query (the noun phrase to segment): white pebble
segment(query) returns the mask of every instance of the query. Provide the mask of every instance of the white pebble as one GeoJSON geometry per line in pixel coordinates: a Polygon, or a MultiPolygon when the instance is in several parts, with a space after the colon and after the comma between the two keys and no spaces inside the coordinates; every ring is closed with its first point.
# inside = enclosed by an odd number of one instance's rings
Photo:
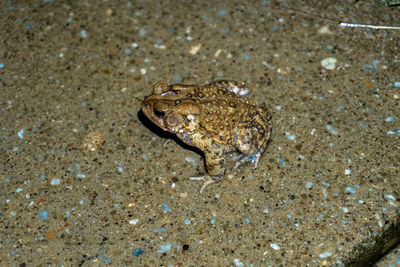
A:
{"type": "Polygon", "coordinates": [[[332,57],[327,57],[329,58],[326,58],[321,61],[321,65],[325,68],[329,70],[331,70],[335,69],[336,65],[337,59],[332,57]]]}

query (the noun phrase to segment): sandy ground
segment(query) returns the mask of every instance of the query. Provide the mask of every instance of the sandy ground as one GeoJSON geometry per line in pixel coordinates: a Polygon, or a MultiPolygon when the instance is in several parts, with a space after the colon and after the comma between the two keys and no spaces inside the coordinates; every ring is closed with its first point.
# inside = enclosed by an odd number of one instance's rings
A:
{"type": "MultiPolygon", "coordinates": [[[[0,97],[1,101],[0,246],[0,266],[93,266],[109,264],[115,266],[227,266],[362,265],[376,261],[400,241],[400,173],[399,169],[400,107],[400,30],[384,30],[339,28],[338,22],[399,26],[400,8],[381,5],[379,1],[234,1],[45,1],[3,1],[0,10],[0,97]],[[146,120],[140,110],[142,99],[151,93],[153,84],[160,80],[175,83],[205,84],[219,79],[243,81],[252,91],[250,98],[269,107],[275,121],[272,139],[257,168],[245,165],[199,194],[201,184],[186,178],[205,173],[202,154],[181,144],[146,120]],[[173,141],[163,146],[168,137],[173,141]]],[[[387,256],[393,262],[380,265],[399,264],[397,255],[387,256]]],[[[235,155],[228,155],[228,169],[233,166],[235,155]]]]}

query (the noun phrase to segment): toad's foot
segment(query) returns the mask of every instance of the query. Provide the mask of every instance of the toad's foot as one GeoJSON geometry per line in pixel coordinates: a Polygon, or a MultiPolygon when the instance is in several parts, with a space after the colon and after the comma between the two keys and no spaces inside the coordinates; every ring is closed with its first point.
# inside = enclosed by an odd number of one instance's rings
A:
{"type": "Polygon", "coordinates": [[[211,175],[206,174],[206,175],[195,177],[189,177],[190,180],[199,181],[204,181],[204,182],[200,190],[200,194],[202,194],[203,190],[209,185],[218,181],[220,180],[214,179],[210,176],[211,175]]]}
{"type": "Polygon", "coordinates": [[[261,156],[261,154],[262,153],[258,152],[256,154],[251,156],[243,154],[242,153],[239,157],[239,159],[236,163],[233,169],[235,170],[241,165],[250,161],[250,162],[254,164],[254,168],[256,168],[258,164],[259,160],[261,156]]]}

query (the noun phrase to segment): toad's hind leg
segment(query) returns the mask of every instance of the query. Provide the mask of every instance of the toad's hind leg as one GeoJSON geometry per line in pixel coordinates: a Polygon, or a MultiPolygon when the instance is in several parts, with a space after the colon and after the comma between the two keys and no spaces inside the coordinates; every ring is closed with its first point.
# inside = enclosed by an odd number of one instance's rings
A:
{"type": "Polygon", "coordinates": [[[242,153],[235,165],[234,169],[245,163],[250,162],[254,164],[254,168],[256,168],[260,158],[266,147],[271,133],[271,117],[265,108],[261,107],[251,111],[247,117],[251,119],[249,119],[241,122],[235,135],[235,144],[238,151],[242,153]]]}

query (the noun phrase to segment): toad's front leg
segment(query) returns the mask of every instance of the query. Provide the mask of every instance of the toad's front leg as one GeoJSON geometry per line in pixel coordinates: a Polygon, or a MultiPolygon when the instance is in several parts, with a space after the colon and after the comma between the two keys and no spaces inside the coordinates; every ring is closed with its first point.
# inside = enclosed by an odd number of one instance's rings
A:
{"type": "Polygon", "coordinates": [[[205,160],[207,172],[208,174],[202,175],[204,176],[193,177],[189,177],[190,180],[199,180],[204,181],[204,182],[200,190],[201,194],[205,188],[209,185],[213,183],[217,182],[223,178],[225,171],[224,162],[225,164],[224,154],[222,149],[217,151],[209,152],[205,153],[205,160]]]}

